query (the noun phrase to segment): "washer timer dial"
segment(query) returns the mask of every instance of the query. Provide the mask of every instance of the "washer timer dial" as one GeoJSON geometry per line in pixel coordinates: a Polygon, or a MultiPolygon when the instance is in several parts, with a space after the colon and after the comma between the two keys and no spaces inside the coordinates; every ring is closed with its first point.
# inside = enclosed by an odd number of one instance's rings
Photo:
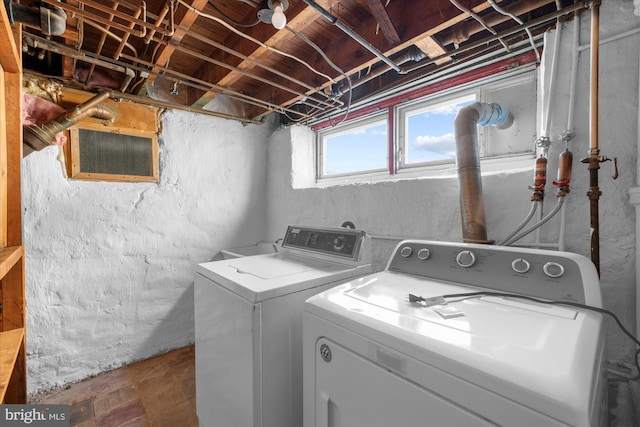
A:
{"type": "Polygon", "coordinates": [[[459,266],[466,268],[468,268],[474,265],[476,261],[476,257],[474,253],[472,251],[468,250],[464,250],[460,252],[459,252],[456,257],[456,261],[459,266]]]}
{"type": "Polygon", "coordinates": [[[548,262],[543,266],[543,270],[546,275],[553,278],[557,278],[561,277],[564,273],[565,271],[564,267],[560,264],[556,262],[548,262]]]}
{"type": "Polygon", "coordinates": [[[411,255],[413,251],[411,247],[410,246],[406,246],[401,249],[400,253],[402,257],[407,258],[411,255]]]}
{"type": "Polygon", "coordinates": [[[430,250],[426,248],[423,248],[419,250],[417,255],[419,259],[424,261],[425,260],[429,258],[430,254],[430,250]]]}
{"type": "Polygon", "coordinates": [[[512,265],[511,263],[512,270],[518,273],[522,274],[528,272],[530,268],[530,263],[526,260],[522,258],[518,258],[518,259],[513,260],[512,265]]]}

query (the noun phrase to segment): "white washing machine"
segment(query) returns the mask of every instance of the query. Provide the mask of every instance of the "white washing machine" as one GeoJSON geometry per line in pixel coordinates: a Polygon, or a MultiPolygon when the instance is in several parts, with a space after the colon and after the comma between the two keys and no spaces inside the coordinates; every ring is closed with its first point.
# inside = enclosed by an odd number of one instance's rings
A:
{"type": "Polygon", "coordinates": [[[323,228],[290,226],[277,253],[222,260],[200,264],[197,268],[195,285],[196,404],[200,427],[299,427],[302,423],[302,313],[305,300],[315,294],[348,279],[371,272],[370,238],[364,231],[342,228],[323,228]]]}
{"type": "Polygon", "coordinates": [[[507,247],[425,241],[404,241],[397,247],[385,270],[353,280],[312,297],[306,302],[304,312],[304,427],[453,427],[498,426],[538,427],[551,426],[600,426],[606,423],[606,381],[604,371],[604,325],[601,313],[569,305],[553,305],[501,294],[506,293],[601,307],[601,297],[596,269],[589,260],[577,254],[507,247]],[[473,292],[486,292],[479,295],[465,295],[473,292]]]}

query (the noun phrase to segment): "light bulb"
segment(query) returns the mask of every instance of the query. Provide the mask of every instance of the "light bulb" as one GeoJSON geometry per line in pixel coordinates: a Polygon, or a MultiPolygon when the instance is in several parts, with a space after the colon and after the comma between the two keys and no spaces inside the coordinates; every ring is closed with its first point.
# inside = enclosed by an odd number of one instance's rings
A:
{"type": "Polygon", "coordinates": [[[286,22],[286,17],[281,6],[277,5],[276,7],[275,5],[274,11],[272,17],[272,23],[275,28],[279,30],[285,27],[287,20],[286,22]]]}

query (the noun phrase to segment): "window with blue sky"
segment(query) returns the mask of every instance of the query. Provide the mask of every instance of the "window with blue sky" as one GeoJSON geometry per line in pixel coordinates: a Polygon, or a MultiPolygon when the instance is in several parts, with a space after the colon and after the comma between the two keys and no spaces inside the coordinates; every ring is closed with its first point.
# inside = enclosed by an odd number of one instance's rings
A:
{"type": "Polygon", "coordinates": [[[536,114],[536,90],[535,69],[505,78],[497,76],[462,89],[452,90],[420,99],[412,100],[382,109],[372,115],[318,131],[316,140],[317,166],[317,179],[322,180],[328,178],[358,180],[359,176],[370,178],[374,175],[379,179],[409,171],[414,176],[433,167],[444,169],[455,164],[456,151],[454,129],[454,120],[460,109],[475,102],[498,102],[515,116],[515,124],[508,129],[497,130],[490,126],[477,128],[480,158],[498,158],[514,156],[531,156],[535,155],[536,114]],[[390,116],[395,127],[390,129],[390,116]]]}

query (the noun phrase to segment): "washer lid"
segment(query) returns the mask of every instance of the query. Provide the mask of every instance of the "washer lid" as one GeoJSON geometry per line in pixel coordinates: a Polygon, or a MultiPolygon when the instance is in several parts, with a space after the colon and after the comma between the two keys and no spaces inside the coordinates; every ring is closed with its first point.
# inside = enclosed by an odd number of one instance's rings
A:
{"type": "Polygon", "coordinates": [[[226,288],[252,302],[257,302],[299,291],[359,275],[365,274],[371,271],[370,264],[355,267],[312,258],[280,253],[276,253],[209,262],[198,265],[197,273],[226,288]]]}
{"type": "Polygon", "coordinates": [[[552,416],[571,421],[579,413],[588,413],[591,402],[590,397],[598,373],[594,371],[603,343],[603,328],[600,314],[567,307],[530,303],[515,299],[490,297],[462,299],[443,306],[424,307],[408,302],[408,293],[430,298],[444,295],[478,291],[478,289],[439,281],[424,280],[411,276],[389,272],[382,272],[356,279],[311,297],[305,305],[305,311],[355,332],[373,341],[481,387],[552,416]]]}

